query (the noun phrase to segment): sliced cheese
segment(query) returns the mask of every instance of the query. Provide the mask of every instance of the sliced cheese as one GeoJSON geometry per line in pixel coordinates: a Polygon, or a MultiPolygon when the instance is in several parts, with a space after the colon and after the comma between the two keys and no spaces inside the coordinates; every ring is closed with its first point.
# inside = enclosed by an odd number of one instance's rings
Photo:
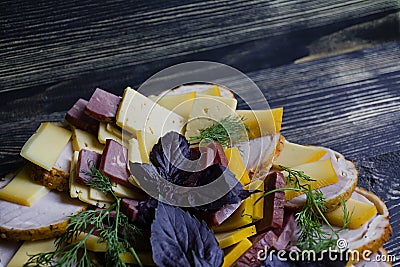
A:
{"type": "MultiPolygon", "coordinates": [[[[299,179],[301,184],[309,184],[312,190],[317,189],[321,187],[330,185],[338,182],[338,177],[330,159],[325,160],[317,161],[296,166],[290,168],[297,171],[302,171],[312,179],[316,181],[304,181],[303,179],[299,179]]],[[[301,194],[301,192],[290,190],[285,190],[285,200],[287,201],[301,194]]],[[[287,172],[285,171],[282,173],[287,177],[287,172]]],[[[293,185],[288,184],[287,187],[293,187],[293,185]]]]}
{"type": "Polygon", "coordinates": [[[264,193],[264,181],[262,180],[256,180],[243,187],[247,190],[259,190],[263,192],[253,194],[249,197],[253,203],[253,217],[252,215],[253,222],[262,219],[264,215],[264,210],[263,212],[264,206],[264,201],[262,200],[258,201],[258,200],[264,193]]]}
{"type": "MultiPolygon", "coordinates": [[[[377,214],[377,209],[375,205],[353,199],[349,199],[349,200],[345,202],[348,214],[350,219],[346,227],[350,229],[355,229],[359,228],[370,219],[377,214]]],[[[344,223],[344,211],[342,207],[341,207],[333,211],[325,214],[326,217],[331,224],[336,226],[343,227],[344,223]]]]}
{"type": "Polygon", "coordinates": [[[202,95],[217,96],[221,96],[221,93],[218,85],[215,85],[208,89],[200,91],[197,95],[197,96],[202,95]]]}
{"type": "Polygon", "coordinates": [[[150,153],[153,147],[158,141],[158,136],[152,134],[139,129],[136,133],[138,144],[138,146],[142,162],[145,163],[149,163],[150,161],[149,159],[150,153]]]}
{"type": "Polygon", "coordinates": [[[71,132],[68,130],[61,127],[55,125],[49,122],[45,122],[40,125],[35,134],[32,135],[29,139],[24,145],[21,151],[20,155],[26,159],[39,166],[49,171],[51,170],[71,137],[71,132]]]}
{"type": "Polygon", "coordinates": [[[281,165],[287,167],[291,167],[319,160],[326,154],[326,151],[315,147],[305,146],[285,141],[283,149],[280,153],[278,159],[273,163],[276,165],[281,165]]]}
{"type": "Polygon", "coordinates": [[[114,184],[112,187],[114,192],[116,196],[123,198],[129,198],[137,200],[143,200],[148,198],[148,195],[139,189],[141,187],[137,184],[138,183],[134,184],[138,189],[131,189],[123,185],[119,184],[114,184]]]}
{"type": "Polygon", "coordinates": [[[200,130],[210,127],[214,124],[219,123],[223,119],[229,116],[236,116],[235,111],[237,104],[237,100],[235,99],[222,97],[210,96],[205,95],[205,96],[195,98],[192,109],[190,113],[188,122],[186,127],[186,131],[185,135],[187,139],[200,135],[200,130]]]}
{"type": "Polygon", "coordinates": [[[249,197],[244,200],[236,211],[225,221],[220,225],[212,229],[216,232],[224,232],[234,230],[250,224],[254,222],[253,216],[254,204],[254,200],[250,197],[249,197]]]}
{"type": "Polygon", "coordinates": [[[89,187],[89,198],[93,200],[106,202],[110,202],[110,203],[114,201],[115,200],[112,195],[106,194],[96,189],[89,187]]]}
{"type": "Polygon", "coordinates": [[[156,103],[172,111],[181,116],[187,120],[189,117],[190,112],[192,108],[194,97],[195,99],[196,93],[197,92],[188,92],[188,93],[173,95],[164,95],[159,97],[156,101],[156,103]]]}
{"type": "Polygon", "coordinates": [[[106,240],[102,241],[98,236],[90,234],[89,235],[85,233],[81,232],[75,237],[73,243],[77,243],[85,239],[86,239],[85,244],[86,249],[87,249],[94,252],[106,252],[108,249],[108,244],[106,240]]]}
{"type": "Polygon", "coordinates": [[[281,128],[283,112],[283,107],[269,110],[237,110],[236,113],[239,117],[243,118],[245,124],[249,130],[249,138],[252,139],[271,134],[280,132],[281,128]]]}
{"type": "Polygon", "coordinates": [[[245,238],[237,244],[234,245],[225,249],[224,252],[224,261],[222,265],[222,267],[227,267],[231,266],[239,259],[241,255],[245,252],[252,246],[252,242],[245,238]]]}
{"type": "Polygon", "coordinates": [[[74,151],[79,151],[83,149],[86,149],[102,154],[102,153],[104,146],[105,145],[101,144],[95,136],[87,132],[80,129],[74,128],[73,131],[72,140],[72,144],[74,151]]]}
{"type": "MultiPolygon", "coordinates": [[[[135,162],[142,163],[139,146],[137,139],[133,138],[131,138],[128,142],[128,160],[131,162],[135,162]]],[[[128,179],[130,183],[139,188],[140,188],[140,185],[136,182],[135,177],[131,175],[128,179]]],[[[130,169],[130,165],[128,163],[128,169],[130,169]]]]}
{"type": "Polygon", "coordinates": [[[102,208],[106,208],[110,206],[110,202],[103,201],[91,199],[90,196],[90,188],[87,186],[81,184],[76,181],[77,170],[76,166],[78,159],[79,155],[79,151],[75,151],[71,163],[71,169],[69,182],[70,192],[70,197],[73,198],[77,198],[83,202],[90,204],[94,206],[102,208]]]}
{"type": "Polygon", "coordinates": [[[0,190],[0,199],[26,206],[30,206],[32,205],[43,196],[47,194],[51,190],[46,187],[40,184],[34,182],[29,176],[29,172],[28,167],[24,166],[16,175],[11,181],[10,183],[0,190]]]}
{"type": "Polygon", "coordinates": [[[47,239],[35,241],[25,241],[18,250],[8,264],[7,267],[19,267],[24,266],[24,264],[28,261],[30,256],[28,255],[32,255],[40,253],[44,253],[54,251],[56,250],[55,239],[53,238],[51,239],[47,239]]]}
{"type": "Polygon", "coordinates": [[[117,113],[117,125],[124,129],[134,134],[138,130],[143,130],[159,137],[170,131],[175,131],[180,133],[185,125],[186,121],[183,117],[161,106],[132,88],[129,87],[125,89],[124,94],[117,113]]]}
{"type": "Polygon", "coordinates": [[[232,147],[224,150],[226,157],[228,161],[228,167],[231,172],[235,174],[236,177],[240,182],[243,185],[250,183],[250,179],[248,173],[244,164],[238,148],[236,147],[232,147]]]}
{"type": "Polygon", "coordinates": [[[122,129],[110,123],[107,123],[106,125],[106,129],[108,132],[113,134],[119,137],[120,138],[122,138],[122,129]]]}
{"type": "MultiPolygon", "coordinates": [[[[152,258],[152,254],[151,251],[136,251],[136,253],[139,258],[141,262],[144,266],[157,266],[154,262],[152,258]]],[[[119,255],[122,260],[126,263],[131,264],[138,264],[135,257],[129,252],[125,252],[127,253],[122,253],[119,255]]]]}
{"type": "Polygon", "coordinates": [[[257,233],[256,229],[257,228],[253,225],[244,228],[227,232],[220,233],[216,233],[215,236],[219,245],[220,248],[225,248],[240,242],[241,241],[246,238],[254,235],[257,233]]]}
{"type": "Polygon", "coordinates": [[[105,144],[106,143],[106,139],[111,139],[116,141],[120,143],[121,143],[121,136],[119,136],[107,130],[107,124],[105,123],[100,123],[98,133],[98,140],[101,144],[105,144]]]}

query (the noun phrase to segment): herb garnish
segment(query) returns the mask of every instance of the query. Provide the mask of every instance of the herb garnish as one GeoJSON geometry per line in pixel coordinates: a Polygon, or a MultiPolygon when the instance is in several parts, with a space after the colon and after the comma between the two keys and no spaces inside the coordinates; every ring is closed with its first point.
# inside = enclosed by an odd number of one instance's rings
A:
{"type": "Polygon", "coordinates": [[[175,207],[159,202],[155,215],[155,219],[151,226],[151,240],[153,259],[157,266],[221,266],[223,262],[223,251],[218,247],[218,243],[213,233],[207,227],[204,221],[201,222],[187,212],[178,207],[175,207]]]}
{"type": "Polygon", "coordinates": [[[191,145],[198,144],[202,140],[209,139],[220,143],[225,148],[229,146],[233,143],[236,143],[246,141],[248,138],[247,133],[249,132],[249,128],[243,122],[245,118],[241,117],[230,115],[221,120],[219,123],[216,123],[209,127],[204,129],[200,129],[200,135],[188,138],[191,145]]]}
{"type": "Polygon", "coordinates": [[[128,222],[128,217],[120,211],[120,204],[121,198],[115,195],[108,177],[95,167],[93,162],[88,162],[89,172],[83,172],[89,177],[84,181],[87,185],[104,193],[110,194],[114,197],[115,201],[109,208],[102,210],[87,210],[75,215],[69,217],[69,222],[65,233],[60,236],[56,241],[57,250],[50,252],[31,255],[29,259],[23,266],[93,266],[92,261],[85,246],[86,241],[90,235],[96,232],[98,233],[100,243],[105,242],[108,248],[105,254],[106,266],[129,266],[118,256],[122,253],[129,251],[135,258],[140,266],[142,266],[141,262],[134,249],[130,244],[140,232],[138,228],[128,222]],[[76,238],[83,233],[85,237],[76,243],[76,238]]]}
{"type": "Polygon", "coordinates": [[[293,187],[278,188],[264,193],[255,203],[256,203],[266,196],[279,191],[286,191],[290,190],[306,194],[306,201],[304,207],[300,212],[296,213],[295,218],[299,227],[299,237],[296,245],[303,250],[312,250],[318,253],[324,250],[331,248],[336,245],[339,237],[339,232],[347,226],[351,216],[348,212],[344,201],[342,200],[344,226],[341,229],[335,230],[324,215],[324,213],[327,209],[325,205],[325,198],[323,194],[320,190],[312,190],[310,185],[303,181],[314,181],[307,175],[301,171],[294,170],[284,166],[279,165],[280,169],[289,173],[286,177],[286,184],[293,185],[293,187]],[[323,230],[323,224],[326,224],[330,230],[330,232],[323,230]]]}

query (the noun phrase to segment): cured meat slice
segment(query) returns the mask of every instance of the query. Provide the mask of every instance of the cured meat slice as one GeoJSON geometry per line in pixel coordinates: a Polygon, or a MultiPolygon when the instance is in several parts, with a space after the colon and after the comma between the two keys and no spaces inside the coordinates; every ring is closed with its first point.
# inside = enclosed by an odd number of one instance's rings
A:
{"type": "Polygon", "coordinates": [[[109,177],[110,181],[132,188],[133,186],[128,180],[130,173],[127,167],[128,152],[126,147],[123,146],[117,142],[111,139],[107,139],[105,147],[103,151],[103,154],[101,158],[100,169],[103,173],[109,177]]]}
{"type": "Polygon", "coordinates": [[[128,218],[130,222],[134,222],[136,220],[138,213],[138,211],[139,201],[127,198],[123,198],[121,201],[121,210],[128,218]]]}
{"type": "MultiPolygon", "coordinates": [[[[262,219],[256,223],[257,232],[261,232],[271,228],[281,228],[283,223],[284,213],[285,194],[284,191],[280,191],[267,195],[264,199],[264,215],[262,219]]],[[[283,174],[279,172],[271,172],[266,178],[264,187],[266,192],[276,189],[285,187],[285,180],[283,174]]]]}
{"type": "Polygon", "coordinates": [[[91,97],[85,109],[85,113],[95,119],[101,122],[114,122],[121,99],[120,97],[108,92],[101,89],[97,88],[91,97]]]}
{"type": "Polygon", "coordinates": [[[79,99],[67,113],[65,117],[65,118],[69,123],[78,128],[89,132],[96,135],[99,127],[99,122],[93,118],[85,114],[85,109],[88,103],[89,102],[83,99],[79,99]]]}
{"type": "Polygon", "coordinates": [[[211,211],[203,211],[195,212],[195,216],[200,220],[204,220],[209,227],[219,226],[223,222],[229,218],[239,207],[242,203],[236,203],[234,204],[228,204],[217,210],[211,211]]]}
{"type": "Polygon", "coordinates": [[[0,199],[0,237],[15,240],[30,240],[30,241],[56,237],[65,232],[69,216],[76,214],[86,209],[86,204],[78,200],[72,199],[65,192],[50,192],[29,207],[5,201],[0,199]]]}
{"type": "Polygon", "coordinates": [[[87,172],[91,172],[90,168],[91,164],[97,168],[99,168],[100,163],[101,159],[101,155],[93,151],[85,149],[82,149],[79,153],[79,155],[77,164],[77,168],[76,181],[80,183],[86,185],[85,180],[91,178],[84,174],[87,172]]]}

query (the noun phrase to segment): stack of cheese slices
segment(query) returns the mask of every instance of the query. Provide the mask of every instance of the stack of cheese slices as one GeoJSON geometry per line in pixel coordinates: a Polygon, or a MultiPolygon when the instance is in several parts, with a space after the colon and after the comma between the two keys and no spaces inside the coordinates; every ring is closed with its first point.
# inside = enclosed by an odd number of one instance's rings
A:
{"type": "MultiPolygon", "coordinates": [[[[304,172],[314,180],[309,184],[313,189],[320,189],[326,200],[326,216],[331,224],[339,228],[343,225],[343,214],[341,206],[345,202],[352,215],[347,228],[339,232],[339,237],[348,241],[349,249],[362,252],[368,250],[374,255],[383,255],[387,252],[381,247],[389,239],[391,232],[387,207],[382,200],[370,191],[357,187],[358,173],[354,164],[339,153],[327,148],[296,144],[287,140],[280,134],[283,108],[264,110],[236,110],[237,100],[227,87],[207,84],[192,84],[179,87],[148,98],[128,86],[121,97],[97,88],[90,100],[79,99],[67,113],[65,122],[42,122],[37,130],[22,148],[21,154],[26,160],[26,164],[16,172],[8,175],[0,181],[0,266],[21,266],[27,259],[27,254],[50,251],[54,249],[54,239],[64,232],[68,223],[68,217],[92,206],[100,208],[108,207],[113,199],[99,191],[79,183],[81,173],[80,162],[91,160],[105,173],[109,176],[116,196],[139,200],[149,198],[128,168],[130,162],[148,163],[151,149],[161,136],[170,131],[181,132],[187,139],[199,135],[201,131],[230,116],[241,117],[248,130],[248,140],[232,144],[224,150],[230,169],[246,189],[266,189],[269,182],[266,177],[281,166],[304,172]]],[[[251,251],[271,224],[265,225],[267,207],[263,201],[256,201],[262,195],[258,192],[240,203],[226,216],[221,217],[215,216],[209,225],[213,230],[220,247],[225,251],[224,266],[236,265],[247,252],[251,251]]],[[[304,195],[293,191],[285,191],[284,212],[296,212],[302,209],[306,199],[304,195]]],[[[94,237],[87,240],[87,247],[95,252],[103,249],[94,237]]],[[[363,259],[352,259],[349,264],[368,266],[371,262],[356,262],[363,259]]],[[[145,262],[151,263],[151,255],[144,254],[145,262]]],[[[379,266],[390,265],[381,262],[379,266]]]]}

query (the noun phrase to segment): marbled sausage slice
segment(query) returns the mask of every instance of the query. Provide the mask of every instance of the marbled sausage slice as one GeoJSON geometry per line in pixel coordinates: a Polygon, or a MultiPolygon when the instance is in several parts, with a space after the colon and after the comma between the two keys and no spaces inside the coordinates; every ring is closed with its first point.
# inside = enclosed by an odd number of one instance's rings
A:
{"type": "Polygon", "coordinates": [[[95,119],[101,122],[114,122],[118,108],[121,98],[111,93],[105,91],[99,88],[97,88],[91,97],[85,109],[85,113],[95,119]]]}
{"type": "Polygon", "coordinates": [[[72,125],[78,128],[89,132],[93,134],[97,135],[98,130],[99,126],[99,122],[93,118],[89,116],[84,113],[86,107],[88,103],[89,102],[83,99],[79,99],[67,113],[65,117],[66,120],[72,125]]]}
{"type": "Polygon", "coordinates": [[[101,159],[101,155],[95,152],[90,150],[82,149],[79,153],[79,155],[77,165],[77,172],[76,179],[80,184],[84,184],[85,186],[85,179],[86,180],[91,178],[84,173],[88,172],[91,173],[90,167],[92,163],[96,168],[99,168],[100,163],[101,159]]]}
{"type": "Polygon", "coordinates": [[[123,146],[117,142],[111,139],[107,139],[105,147],[101,158],[100,169],[103,173],[109,177],[110,181],[132,188],[133,186],[128,180],[130,173],[127,167],[127,163],[128,153],[127,148],[123,146]]]}

